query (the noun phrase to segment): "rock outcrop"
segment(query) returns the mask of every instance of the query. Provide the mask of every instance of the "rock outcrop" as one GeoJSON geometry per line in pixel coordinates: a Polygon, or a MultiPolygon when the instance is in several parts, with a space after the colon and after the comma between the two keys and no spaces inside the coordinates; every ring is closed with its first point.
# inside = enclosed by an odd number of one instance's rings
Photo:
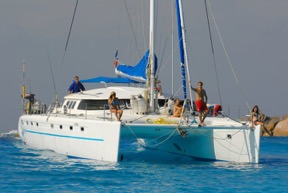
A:
{"type": "Polygon", "coordinates": [[[284,115],[283,114],[282,120],[287,119],[288,118],[288,114],[284,115]]]}
{"type": "MultiPolygon", "coordinates": [[[[280,120],[280,117],[270,117],[272,118],[268,118],[264,123],[264,125],[269,133],[271,134],[269,135],[273,135],[273,132],[275,127],[280,120]]],[[[267,136],[268,135],[267,132],[266,133],[263,129],[262,131],[263,135],[267,136]]]]}
{"type": "Polygon", "coordinates": [[[283,120],[279,122],[278,122],[273,131],[273,136],[288,136],[288,118],[287,118],[283,120]]]}

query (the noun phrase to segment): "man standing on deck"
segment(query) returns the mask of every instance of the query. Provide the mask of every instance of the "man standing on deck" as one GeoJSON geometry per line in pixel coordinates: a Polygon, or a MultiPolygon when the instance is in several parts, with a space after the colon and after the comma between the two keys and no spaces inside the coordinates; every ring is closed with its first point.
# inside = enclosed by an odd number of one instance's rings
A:
{"type": "Polygon", "coordinates": [[[72,93],[76,93],[81,91],[85,91],[85,89],[82,83],[80,82],[79,81],[79,77],[77,76],[75,76],[74,79],[73,83],[72,83],[68,89],[68,92],[69,90],[70,94],[72,93]]]}
{"type": "Polygon", "coordinates": [[[208,109],[206,105],[208,100],[208,98],[206,92],[202,87],[203,87],[203,82],[199,81],[198,84],[198,88],[193,88],[191,85],[191,89],[195,92],[196,92],[196,100],[195,105],[196,103],[196,109],[199,113],[199,117],[200,125],[205,126],[205,125],[204,121],[208,113],[208,109]]]}

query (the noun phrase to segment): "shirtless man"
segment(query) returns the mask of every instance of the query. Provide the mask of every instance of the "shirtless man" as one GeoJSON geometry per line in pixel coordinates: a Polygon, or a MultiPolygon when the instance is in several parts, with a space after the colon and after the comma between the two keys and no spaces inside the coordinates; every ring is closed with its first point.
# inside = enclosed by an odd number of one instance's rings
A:
{"type": "Polygon", "coordinates": [[[204,83],[199,81],[198,84],[198,88],[193,88],[191,85],[191,89],[196,92],[196,100],[195,105],[196,103],[196,109],[199,113],[199,117],[200,125],[205,126],[205,125],[204,121],[207,115],[209,110],[208,109],[206,105],[208,100],[208,98],[206,94],[206,91],[202,88],[204,83]]]}

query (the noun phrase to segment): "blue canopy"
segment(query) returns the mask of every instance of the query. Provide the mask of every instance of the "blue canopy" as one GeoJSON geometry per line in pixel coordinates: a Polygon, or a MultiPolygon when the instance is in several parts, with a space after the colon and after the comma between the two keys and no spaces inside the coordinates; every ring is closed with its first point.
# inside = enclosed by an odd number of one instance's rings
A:
{"type": "Polygon", "coordinates": [[[95,78],[80,80],[80,82],[85,83],[138,83],[140,82],[136,82],[136,81],[125,78],[119,77],[120,78],[106,77],[97,77],[95,78]]]}

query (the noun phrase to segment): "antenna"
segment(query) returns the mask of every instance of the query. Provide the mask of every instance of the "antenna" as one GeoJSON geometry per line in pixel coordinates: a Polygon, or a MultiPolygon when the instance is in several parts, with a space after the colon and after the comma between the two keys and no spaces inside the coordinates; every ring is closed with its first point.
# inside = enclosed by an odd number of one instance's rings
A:
{"type": "Polygon", "coordinates": [[[22,67],[22,76],[23,74],[22,78],[22,82],[25,78],[25,60],[23,58],[22,67]]]}

